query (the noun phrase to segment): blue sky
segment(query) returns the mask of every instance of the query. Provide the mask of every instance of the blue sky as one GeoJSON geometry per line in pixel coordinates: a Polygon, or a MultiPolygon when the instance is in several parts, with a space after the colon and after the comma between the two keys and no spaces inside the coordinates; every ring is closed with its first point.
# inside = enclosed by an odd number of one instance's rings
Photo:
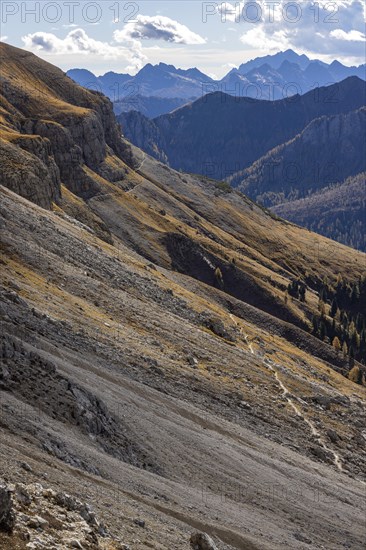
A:
{"type": "Polygon", "coordinates": [[[97,1],[47,1],[40,2],[3,0],[1,7],[1,38],[8,43],[28,49],[65,70],[75,67],[84,67],[100,75],[110,70],[134,73],[146,63],[166,62],[182,68],[195,66],[212,76],[221,77],[233,67],[252,58],[290,48],[300,53],[327,61],[338,59],[347,65],[365,63],[365,4],[358,0],[344,0],[333,2],[270,0],[218,2],[196,0],[176,1],[97,1]]]}

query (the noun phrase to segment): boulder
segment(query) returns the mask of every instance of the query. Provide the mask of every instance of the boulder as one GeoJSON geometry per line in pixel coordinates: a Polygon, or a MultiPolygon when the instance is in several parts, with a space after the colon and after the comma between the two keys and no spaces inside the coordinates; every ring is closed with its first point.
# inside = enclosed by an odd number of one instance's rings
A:
{"type": "Polygon", "coordinates": [[[314,402],[327,410],[329,410],[331,406],[331,398],[327,396],[323,395],[316,395],[312,398],[314,402]]]}
{"type": "Polygon", "coordinates": [[[40,516],[33,516],[31,517],[30,517],[27,523],[28,527],[32,528],[33,529],[42,529],[42,530],[46,529],[49,525],[48,521],[43,518],[40,516]]]}
{"type": "Polygon", "coordinates": [[[332,443],[336,443],[339,441],[340,437],[338,433],[334,430],[332,429],[328,429],[327,431],[327,435],[331,441],[332,443]]]}
{"type": "Polygon", "coordinates": [[[191,534],[190,543],[193,550],[218,550],[212,539],[205,533],[196,532],[191,534]]]}

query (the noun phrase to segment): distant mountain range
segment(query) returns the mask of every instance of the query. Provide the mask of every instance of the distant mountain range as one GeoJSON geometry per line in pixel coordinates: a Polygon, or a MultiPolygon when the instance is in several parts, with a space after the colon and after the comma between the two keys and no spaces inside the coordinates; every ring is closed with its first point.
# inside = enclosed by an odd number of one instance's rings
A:
{"type": "Polygon", "coordinates": [[[162,63],[154,66],[149,63],[142,68],[135,76],[110,72],[98,77],[91,72],[84,69],[72,69],[67,72],[67,75],[79,84],[87,88],[96,90],[102,92],[114,102],[138,96],[168,98],[178,98],[193,99],[199,97],[202,93],[203,84],[210,84],[214,82],[211,78],[194,68],[186,70],[176,69],[173,65],[169,65],[162,63]]]}
{"type": "MultiPolygon", "coordinates": [[[[318,88],[303,95],[277,101],[264,101],[247,98],[236,98],[220,92],[209,94],[168,114],[149,120],[138,112],[122,113],[118,118],[122,126],[125,137],[153,156],[160,159],[166,158],[170,166],[180,170],[201,174],[221,180],[247,168],[270,150],[291,140],[316,118],[335,115],[356,110],[365,105],[366,82],[356,77],[350,77],[340,83],[327,87],[318,88]]],[[[237,179],[232,185],[238,185],[241,179],[237,179]]]]}
{"type": "Polygon", "coordinates": [[[305,93],[317,87],[333,84],[351,76],[357,76],[362,79],[366,80],[366,65],[355,67],[348,67],[335,60],[330,65],[318,60],[311,60],[305,55],[299,55],[290,49],[276,54],[257,58],[232,69],[223,79],[215,80],[195,68],[185,70],[163,63],[157,65],[147,64],[135,76],[110,72],[98,77],[91,72],[84,69],[72,69],[67,72],[68,76],[84,87],[102,92],[115,103],[117,113],[132,110],[139,110],[151,118],[168,112],[207,93],[220,92],[240,97],[273,100],[305,93]],[[158,104],[157,97],[172,100],[166,103],[162,101],[158,104]]]}
{"type": "Polygon", "coordinates": [[[357,76],[365,80],[366,66],[362,65],[358,67],[346,67],[338,61],[327,64],[319,60],[311,60],[305,55],[299,55],[291,50],[257,58],[241,65],[237,69],[233,69],[220,81],[223,86],[222,91],[229,94],[252,97],[259,99],[266,99],[275,100],[297,94],[301,95],[317,87],[329,85],[340,81],[350,76],[357,76]]]}
{"type": "MultiPolygon", "coordinates": [[[[237,98],[218,92],[210,94],[174,111],[151,120],[135,110],[121,114],[118,119],[122,126],[125,137],[154,157],[179,170],[202,174],[212,178],[226,181],[266,207],[283,206],[277,211],[286,217],[284,203],[310,196],[332,185],[341,183],[347,178],[366,171],[366,82],[356,77],[350,77],[341,82],[314,90],[303,95],[277,101],[264,101],[247,98],[237,98]]],[[[341,243],[362,245],[360,239],[344,228],[341,243]]],[[[291,213],[290,219],[303,224],[304,216],[297,217],[298,205],[291,213]]],[[[335,233],[331,227],[328,233],[324,225],[323,234],[332,237],[335,233]]],[[[366,230],[365,218],[360,229],[366,230]]],[[[325,205],[328,204],[329,192],[325,197],[325,205]]],[[[322,202],[322,195],[317,195],[317,201],[322,202]]]]}

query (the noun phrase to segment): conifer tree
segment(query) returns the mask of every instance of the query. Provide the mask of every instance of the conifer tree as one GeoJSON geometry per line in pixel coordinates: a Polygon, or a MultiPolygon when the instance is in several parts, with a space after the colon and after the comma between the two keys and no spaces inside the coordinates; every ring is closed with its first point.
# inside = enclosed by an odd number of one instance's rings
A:
{"type": "Polygon", "coordinates": [[[343,357],[346,358],[348,354],[348,347],[346,341],[344,341],[342,347],[342,349],[343,357]]]}
{"type": "Polygon", "coordinates": [[[332,345],[334,349],[335,349],[337,353],[341,350],[341,345],[338,337],[336,336],[335,336],[332,342],[332,345]]]}
{"type": "Polygon", "coordinates": [[[215,279],[219,287],[222,288],[224,285],[223,277],[221,269],[218,267],[216,267],[214,274],[215,275],[215,279]]]}

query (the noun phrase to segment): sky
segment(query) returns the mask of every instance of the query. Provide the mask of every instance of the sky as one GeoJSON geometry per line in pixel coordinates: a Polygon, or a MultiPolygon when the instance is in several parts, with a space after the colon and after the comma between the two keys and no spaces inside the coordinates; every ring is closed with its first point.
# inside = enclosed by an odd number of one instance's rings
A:
{"type": "Polygon", "coordinates": [[[365,63],[366,48],[365,29],[365,2],[357,0],[344,0],[319,2],[307,1],[270,0],[219,2],[197,0],[97,1],[11,1],[3,0],[1,4],[1,40],[30,51],[65,70],[72,68],[85,68],[99,75],[109,71],[134,74],[147,63],[169,63],[181,68],[197,67],[211,77],[221,78],[232,68],[250,59],[288,49],[328,62],[337,59],[347,65],[357,65],[365,63]]]}

